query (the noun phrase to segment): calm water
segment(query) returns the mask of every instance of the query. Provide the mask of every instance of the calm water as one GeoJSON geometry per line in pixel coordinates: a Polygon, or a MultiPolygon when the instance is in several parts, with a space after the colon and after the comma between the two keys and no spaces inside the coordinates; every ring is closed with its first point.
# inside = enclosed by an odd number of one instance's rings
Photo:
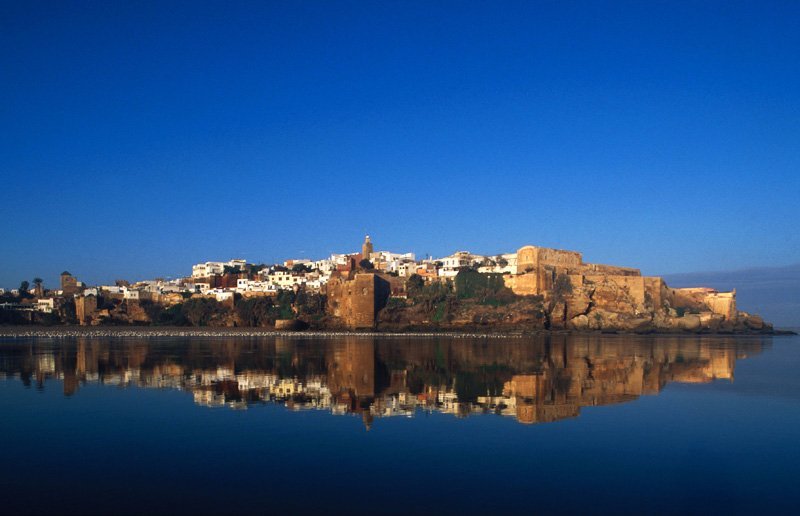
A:
{"type": "Polygon", "coordinates": [[[0,340],[0,431],[3,465],[0,474],[0,513],[231,513],[235,512],[352,513],[602,512],[651,513],[800,513],[800,338],[794,337],[759,338],[635,337],[609,336],[526,339],[337,338],[323,339],[247,338],[0,340]]]}

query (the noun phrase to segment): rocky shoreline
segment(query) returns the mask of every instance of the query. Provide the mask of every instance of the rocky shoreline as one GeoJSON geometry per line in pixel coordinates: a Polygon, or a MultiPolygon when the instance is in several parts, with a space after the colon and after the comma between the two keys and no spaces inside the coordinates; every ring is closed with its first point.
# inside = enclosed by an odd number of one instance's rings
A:
{"type": "Polygon", "coordinates": [[[99,338],[167,338],[182,337],[205,338],[234,337],[281,337],[304,338],[378,337],[384,338],[425,337],[463,338],[520,338],[538,335],[613,335],[658,336],[718,336],[723,337],[765,335],[796,335],[794,331],[782,330],[735,332],[615,332],[554,330],[516,331],[486,331],[476,330],[450,331],[420,331],[414,328],[402,331],[318,331],[314,330],[296,331],[280,331],[264,328],[184,327],[162,327],[140,326],[118,327],[85,327],[79,326],[57,327],[11,327],[0,327],[0,339],[37,338],[74,338],[78,337],[99,338]]]}

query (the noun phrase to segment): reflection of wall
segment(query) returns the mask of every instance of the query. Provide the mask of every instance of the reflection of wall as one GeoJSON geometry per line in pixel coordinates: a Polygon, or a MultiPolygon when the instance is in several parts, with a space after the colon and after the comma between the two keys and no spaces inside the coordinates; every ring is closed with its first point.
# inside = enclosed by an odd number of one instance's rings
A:
{"type": "Polygon", "coordinates": [[[0,348],[0,372],[19,376],[24,382],[33,375],[41,385],[47,377],[61,378],[65,395],[73,395],[83,382],[96,381],[107,384],[181,389],[194,392],[197,403],[241,407],[258,400],[278,400],[292,406],[361,413],[367,423],[375,416],[410,415],[419,407],[462,415],[485,410],[513,416],[525,423],[544,422],[577,416],[581,407],[625,402],[641,395],[658,393],[667,382],[702,382],[733,378],[736,359],[761,351],[763,338],[711,338],[553,336],[537,339],[378,339],[352,336],[340,339],[310,340],[289,338],[259,339],[225,339],[164,344],[145,339],[113,344],[103,340],[84,338],[68,343],[11,345],[0,348]],[[459,399],[464,380],[479,397],[459,399]]]}
{"type": "Polygon", "coordinates": [[[327,366],[328,378],[328,385],[332,394],[348,392],[359,398],[375,396],[375,348],[373,340],[350,337],[342,341],[331,343],[328,350],[327,366]]]}

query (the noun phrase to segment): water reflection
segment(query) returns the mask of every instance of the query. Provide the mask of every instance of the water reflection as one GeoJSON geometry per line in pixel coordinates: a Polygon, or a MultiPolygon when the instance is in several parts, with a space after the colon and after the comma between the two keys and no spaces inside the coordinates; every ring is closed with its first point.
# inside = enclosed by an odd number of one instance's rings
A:
{"type": "Polygon", "coordinates": [[[486,413],[512,417],[524,424],[550,422],[578,416],[581,407],[621,403],[661,391],[669,382],[700,383],[719,379],[733,381],[736,360],[761,352],[770,341],[766,338],[574,336],[551,336],[527,339],[475,339],[429,338],[385,339],[353,336],[334,339],[273,338],[167,339],[94,339],[6,341],[0,344],[0,379],[21,381],[26,385],[44,389],[46,379],[59,379],[67,396],[75,395],[85,383],[188,391],[198,405],[239,409],[262,403],[280,403],[293,410],[324,410],[334,414],[357,414],[369,429],[375,417],[412,416],[420,410],[448,413],[460,417],[486,413]]]}

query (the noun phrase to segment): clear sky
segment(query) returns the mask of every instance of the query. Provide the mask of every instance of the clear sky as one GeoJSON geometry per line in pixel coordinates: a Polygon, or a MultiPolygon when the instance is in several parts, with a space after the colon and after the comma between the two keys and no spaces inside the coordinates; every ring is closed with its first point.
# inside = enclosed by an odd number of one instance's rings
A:
{"type": "Polygon", "coordinates": [[[442,255],[461,249],[496,255],[528,243],[583,251],[586,260],[640,267],[647,274],[790,264],[800,261],[798,202],[800,186],[800,2],[430,2],[115,2],[0,2],[0,286],[11,287],[40,275],[50,287],[64,268],[89,283],[190,274],[191,263],[240,257],[258,263],[356,250],[368,232],[379,249],[442,255]]]}

